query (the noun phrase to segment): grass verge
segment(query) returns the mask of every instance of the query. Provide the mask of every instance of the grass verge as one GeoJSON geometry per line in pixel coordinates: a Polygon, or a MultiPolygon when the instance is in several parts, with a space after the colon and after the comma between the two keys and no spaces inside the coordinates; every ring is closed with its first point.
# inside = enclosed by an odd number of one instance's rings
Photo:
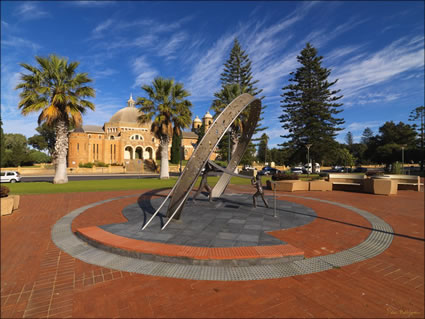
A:
{"type": "MultiPolygon", "coordinates": [[[[161,188],[173,187],[177,180],[177,178],[171,178],[167,180],[153,179],[120,179],[100,180],[78,181],[71,181],[65,184],[54,184],[46,182],[32,182],[9,184],[7,186],[10,190],[10,194],[18,194],[22,195],[27,194],[57,193],[78,192],[96,192],[101,191],[124,190],[154,189],[161,188]]],[[[250,185],[250,179],[233,177],[230,183],[240,185],[250,185]]],[[[215,185],[219,178],[214,176],[207,179],[210,186],[215,185]]],[[[200,177],[196,183],[196,187],[199,185],[200,177]]],[[[265,183],[265,178],[262,182],[265,183]]]]}

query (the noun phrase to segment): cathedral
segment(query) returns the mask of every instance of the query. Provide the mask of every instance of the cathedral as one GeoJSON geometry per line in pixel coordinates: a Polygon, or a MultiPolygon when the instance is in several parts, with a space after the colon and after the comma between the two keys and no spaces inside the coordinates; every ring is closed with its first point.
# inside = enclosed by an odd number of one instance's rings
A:
{"type": "MultiPolygon", "coordinates": [[[[73,130],[69,133],[68,158],[68,167],[78,167],[80,164],[100,162],[116,165],[125,165],[134,160],[156,160],[159,155],[159,141],[150,130],[151,123],[140,124],[137,119],[140,114],[138,108],[135,107],[135,102],[131,95],[126,106],[118,111],[111,117],[109,121],[102,126],[90,125],[84,125],[73,130]]],[[[182,131],[182,145],[184,152],[184,160],[189,159],[193,152],[198,138],[196,133],[204,123],[206,131],[213,122],[212,116],[208,111],[201,121],[198,116],[193,120],[191,132],[182,131]]],[[[171,148],[171,139],[168,147],[171,148]]]]}

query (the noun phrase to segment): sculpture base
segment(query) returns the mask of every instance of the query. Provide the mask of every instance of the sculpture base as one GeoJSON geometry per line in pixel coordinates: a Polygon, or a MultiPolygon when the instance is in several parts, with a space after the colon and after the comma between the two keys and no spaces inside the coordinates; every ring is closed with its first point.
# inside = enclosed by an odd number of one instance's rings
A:
{"type": "MultiPolygon", "coordinates": [[[[246,194],[225,195],[210,202],[201,194],[195,203],[190,199],[186,204],[180,221],[171,222],[165,230],[161,231],[161,227],[167,220],[164,216],[167,204],[146,230],[140,231],[141,227],[150,217],[163,200],[163,198],[146,199],[130,205],[124,208],[122,213],[128,219],[127,223],[105,225],[92,227],[81,228],[77,230],[78,236],[90,244],[104,250],[122,255],[135,257],[143,259],[176,263],[191,264],[235,266],[289,262],[303,258],[303,251],[292,246],[271,235],[269,232],[296,227],[312,222],[317,214],[311,209],[295,203],[283,201],[277,201],[276,218],[273,208],[266,208],[260,198],[258,198],[258,208],[253,208],[252,203],[252,195],[246,194]]],[[[273,197],[267,197],[269,205],[273,206],[273,197]]]]}

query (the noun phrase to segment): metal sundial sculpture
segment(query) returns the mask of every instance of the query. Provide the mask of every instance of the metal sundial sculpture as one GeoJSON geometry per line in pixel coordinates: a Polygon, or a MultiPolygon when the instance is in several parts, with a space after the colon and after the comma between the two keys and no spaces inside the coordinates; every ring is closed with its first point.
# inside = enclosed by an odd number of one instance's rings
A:
{"type": "Polygon", "coordinates": [[[184,205],[202,170],[207,162],[213,166],[223,171],[219,180],[210,193],[211,198],[217,198],[221,196],[230,181],[231,175],[246,177],[233,173],[246,150],[260,116],[261,108],[261,100],[245,93],[233,100],[219,115],[207,131],[192,155],[178,180],[166,198],[142,229],[145,229],[158,213],[170,196],[172,196],[167,211],[168,220],[162,228],[163,230],[172,219],[179,219],[184,205]],[[219,142],[231,125],[244,110],[249,107],[249,113],[246,128],[239,140],[237,147],[233,154],[228,166],[224,169],[211,161],[209,161],[210,156],[219,142]]]}

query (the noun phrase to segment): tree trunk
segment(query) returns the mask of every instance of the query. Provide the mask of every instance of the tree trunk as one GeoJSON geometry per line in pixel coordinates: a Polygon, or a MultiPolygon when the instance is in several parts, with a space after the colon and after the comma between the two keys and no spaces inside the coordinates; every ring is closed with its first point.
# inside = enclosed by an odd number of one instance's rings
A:
{"type": "Polygon", "coordinates": [[[162,137],[160,142],[161,152],[161,158],[160,175],[160,179],[168,179],[169,177],[169,169],[168,154],[169,150],[168,149],[169,142],[169,138],[167,135],[166,137],[162,137]]]}
{"type": "Polygon", "coordinates": [[[67,166],[66,159],[67,161],[68,138],[68,127],[65,121],[59,121],[56,126],[56,133],[55,152],[56,156],[55,175],[53,182],[55,184],[63,184],[68,182],[67,171],[67,166]]]}

